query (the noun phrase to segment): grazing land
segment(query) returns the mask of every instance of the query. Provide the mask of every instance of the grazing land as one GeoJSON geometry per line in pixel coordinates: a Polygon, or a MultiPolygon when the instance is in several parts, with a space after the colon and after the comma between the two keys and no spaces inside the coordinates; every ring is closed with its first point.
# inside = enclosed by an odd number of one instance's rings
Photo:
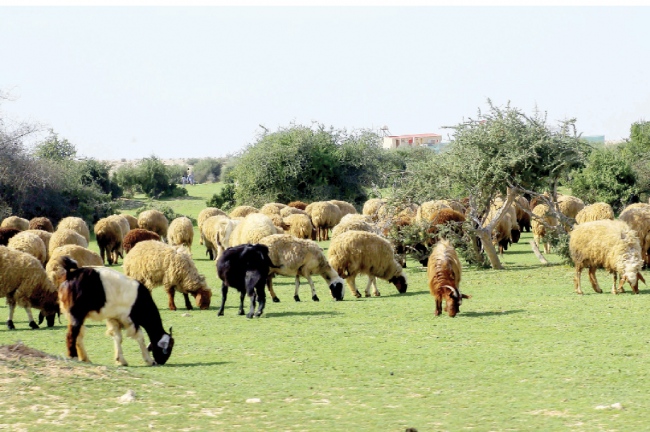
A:
{"type": "MultiPolygon", "coordinates": [[[[238,296],[231,289],[224,317],[216,317],[221,297],[214,262],[209,261],[195,234],[192,256],[214,292],[210,311],[169,311],[162,287],[153,291],[166,327],[173,326],[176,345],[166,366],[146,368],[134,340],[124,338],[123,347],[129,368],[113,366],[113,344],[102,323],[89,321],[85,340],[92,364],[65,361],[65,318],[50,329],[29,330],[25,311],[18,309],[15,316],[16,332],[0,327],[0,344],[24,343],[24,347],[0,349],[0,429],[19,430],[89,428],[132,429],[315,431],[362,430],[401,431],[410,426],[419,430],[644,430],[650,422],[650,339],[649,290],[642,286],[641,296],[608,294],[611,278],[602,271],[597,275],[606,294],[594,294],[584,273],[585,296],[573,293],[573,270],[551,253],[549,266],[542,266],[530,251],[530,232],[504,254],[505,271],[465,269],[460,289],[474,298],[464,301],[457,318],[433,317],[434,301],[428,291],[426,270],[413,261],[408,261],[408,293],[400,295],[392,285],[378,281],[382,297],[354,299],[347,289],[344,302],[331,301],[324,280],[314,278],[321,302],[311,302],[306,280],[301,289],[303,302],[293,302],[293,279],[277,277],[275,284],[281,303],[268,303],[263,317],[251,320],[236,315],[238,296]],[[132,403],[119,399],[130,389],[136,393],[132,403]],[[43,357],[25,347],[48,353],[54,357],[43,357]]],[[[196,218],[208,198],[219,189],[219,184],[188,186],[189,198],[164,202],[176,211],[196,218]]],[[[1,306],[0,318],[5,321],[9,309],[1,306]]],[[[359,277],[358,288],[365,288],[366,277],[359,277]]],[[[99,251],[94,241],[89,248],[99,251]]]]}

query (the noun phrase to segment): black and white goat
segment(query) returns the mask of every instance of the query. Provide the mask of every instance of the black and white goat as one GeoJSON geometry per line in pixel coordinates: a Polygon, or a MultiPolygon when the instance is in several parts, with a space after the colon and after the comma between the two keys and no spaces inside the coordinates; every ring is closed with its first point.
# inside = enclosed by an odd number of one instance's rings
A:
{"type": "Polygon", "coordinates": [[[270,268],[277,268],[269,258],[269,250],[267,246],[260,244],[244,244],[226,249],[217,260],[217,273],[222,282],[222,303],[217,315],[222,316],[223,314],[229,286],[236,289],[240,292],[240,302],[239,315],[244,315],[243,304],[245,294],[250,297],[250,310],[246,316],[249,318],[262,316],[266,301],[265,287],[270,268]],[[259,304],[257,311],[255,311],[256,300],[259,304]]]}
{"type": "Polygon", "coordinates": [[[171,326],[168,334],[164,330],[160,315],[148,289],[140,283],[113,270],[103,267],[78,267],[77,262],[66,256],[59,257],[61,270],[56,275],[59,286],[59,302],[69,321],[66,339],[68,355],[72,358],[79,358],[83,361],[90,362],[83,343],[83,338],[85,331],[84,322],[86,318],[107,322],[107,334],[113,337],[115,343],[116,361],[123,366],[128,366],[122,351],[122,329],[126,330],[127,335],[139,343],[144,361],[149,365],[165,364],[170,357],[174,343],[171,326]],[[145,344],[142,328],[146,331],[151,342],[147,348],[145,344]],[[149,354],[150,350],[153,355],[153,360],[149,354]]]}

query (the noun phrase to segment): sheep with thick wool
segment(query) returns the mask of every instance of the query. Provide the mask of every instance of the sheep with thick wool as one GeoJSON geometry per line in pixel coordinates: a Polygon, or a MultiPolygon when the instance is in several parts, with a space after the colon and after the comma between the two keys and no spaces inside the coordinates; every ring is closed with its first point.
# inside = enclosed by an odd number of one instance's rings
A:
{"type": "Polygon", "coordinates": [[[194,230],[192,222],[188,217],[183,216],[173,220],[169,226],[168,235],[168,241],[171,246],[184,246],[191,250],[194,234],[194,230]]]}
{"type": "Polygon", "coordinates": [[[165,241],[167,236],[169,223],[167,219],[163,213],[158,210],[152,209],[141,212],[138,218],[138,224],[139,228],[145,229],[157,233],[161,238],[161,240],[165,241]]]}
{"type": "Polygon", "coordinates": [[[308,215],[304,214],[291,214],[283,218],[283,222],[286,227],[287,233],[297,238],[302,239],[311,239],[313,236],[314,228],[311,220],[308,215]]]}
{"type": "Polygon", "coordinates": [[[123,258],[122,249],[123,236],[122,235],[122,229],[117,221],[107,218],[103,218],[98,221],[94,227],[95,234],[101,257],[103,262],[107,261],[109,265],[117,264],[119,256],[123,258]]]}
{"type": "Polygon", "coordinates": [[[6,326],[11,330],[15,329],[13,318],[16,305],[25,308],[29,321],[29,325],[33,330],[39,327],[34,320],[31,310],[32,307],[40,309],[43,315],[48,318],[48,326],[54,326],[54,315],[59,312],[57,293],[57,288],[48,277],[40,261],[30,254],[9,248],[4,246],[0,246],[0,297],[5,297],[9,310],[9,315],[6,326]]]}
{"type": "Polygon", "coordinates": [[[430,220],[432,215],[438,211],[447,208],[452,208],[443,200],[436,200],[424,202],[418,207],[417,212],[415,217],[415,221],[418,222],[424,220],[430,220]]]}
{"type": "Polygon", "coordinates": [[[377,222],[377,214],[379,210],[382,206],[386,204],[387,200],[385,199],[373,198],[366,201],[362,209],[362,214],[370,217],[372,222],[377,222]]]}
{"type": "Polygon", "coordinates": [[[614,213],[612,208],[609,204],[602,202],[598,202],[593,204],[586,206],[576,214],[575,219],[577,224],[581,224],[587,222],[599,220],[606,220],[604,219],[614,220],[614,213]]]}
{"type": "Polygon", "coordinates": [[[305,210],[305,209],[308,205],[308,204],[301,201],[293,201],[289,203],[286,206],[296,208],[301,210],[305,210]]]}
{"type": "Polygon", "coordinates": [[[636,232],[623,221],[607,220],[599,220],[576,225],[570,234],[569,248],[571,257],[575,265],[576,271],[574,281],[575,291],[579,294],[583,294],[581,287],[581,273],[584,268],[588,268],[590,281],[595,292],[602,293],[596,278],[597,268],[603,268],[613,275],[612,293],[624,292],[623,285],[627,281],[635,294],[638,294],[638,280],[645,281],[640,272],[643,265],[639,240],[636,232]],[[620,283],[617,288],[617,277],[620,277],[620,283]]]}
{"type": "MultiPolygon", "coordinates": [[[[119,255],[122,256],[124,255],[123,244],[123,240],[126,235],[130,232],[131,226],[127,218],[120,214],[111,215],[106,218],[108,219],[117,222],[120,228],[122,235],[122,241],[119,247],[119,255]]],[[[117,258],[116,261],[117,263],[117,258]]]]}
{"type": "Polygon", "coordinates": [[[328,202],[330,202],[338,206],[341,213],[342,217],[344,217],[349,214],[358,214],[358,213],[355,207],[351,204],[347,202],[339,200],[331,200],[328,202]]]}
{"type": "Polygon", "coordinates": [[[269,217],[269,218],[277,229],[279,233],[283,233],[288,229],[288,225],[284,222],[283,218],[278,214],[272,214],[267,216],[269,217]]]}
{"type": "Polygon", "coordinates": [[[241,217],[245,217],[253,213],[259,213],[259,209],[255,208],[256,207],[249,206],[243,205],[245,206],[239,206],[235,208],[230,212],[228,216],[231,218],[241,217]]]}
{"type": "Polygon", "coordinates": [[[88,247],[88,243],[85,238],[75,231],[70,229],[57,229],[51,236],[48,248],[48,253],[51,257],[52,252],[58,247],[68,244],[75,244],[86,248],[88,247]]]}
{"type": "Polygon", "coordinates": [[[47,249],[45,244],[39,236],[28,231],[22,231],[9,240],[7,247],[27,253],[37,258],[44,268],[47,259],[47,249]]]}
{"type": "Polygon", "coordinates": [[[245,217],[233,230],[227,242],[223,244],[224,248],[232,247],[243,244],[255,244],[259,243],[261,239],[270,235],[279,234],[283,233],[283,231],[275,226],[269,217],[260,213],[252,213],[245,217]]]}
{"type": "Polygon", "coordinates": [[[168,295],[169,310],[177,310],[174,300],[175,292],[178,291],[184,294],[186,308],[191,311],[192,307],[187,294],[191,294],[195,297],[197,307],[203,310],[209,308],[212,292],[208,287],[204,276],[199,273],[189,253],[183,248],[176,248],[155,240],[148,240],[136,244],[126,256],[123,263],[124,274],[144,284],[151,291],[157,286],[163,285],[168,295]]]}
{"type": "Polygon", "coordinates": [[[4,227],[0,227],[0,245],[5,246],[7,246],[8,243],[11,238],[21,232],[20,230],[14,228],[4,227]]]}
{"type": "Polygon", "coordinates": [[[88,226],[84,220],[78,217],[74,217],[70,216],[60,220],[57,226],[57,230],[68,229],[72,230],[76,232],[82,236],[88,244],[90,241],[90,232],[88,226]]]}
{"type": "MultiPolygon", "coordinates": [[[[492,233],[492,239],[495,246],[499,249],[501,256],[511,243],[518,243],[520,236],[520,231],[516,216],[516,211],[513,205],[510,205],[504,212],[499,221],[495,226],[492,233]]],[[[489,225],[494,219],[504,203],[503,199],[497,198],[490,208],[487,216],[484,221],[483,226],[489,225]]]]}
{"type": "Polygon", "coordinates": [[[632,229],[636,231],[640,241],[641,250],[643,259],[646,264],[650,265],[650,205],[643,203],[638,203],[627,206],[619,216],[619,220],[626,222],[632,229]]]}
{"type": "Polygon", "coordinates": [[[352,230],[378,233],[378,229],[376,225],[373,224],[368,216],[357,214],[348,214],[342,218],[340,222],[333,229],[331,238],[333,239],[344,232],[352,230]]]}
{"type": "Polygon", "coordinates": [[[441,202],[449,207],[455,211],[456,211],[463,214],[465,213],[467,209],[465,205],[459,201],[458,200],[450,199],[444,199],[446,200],[441,200],[441,202]]]}
{"type": "Polygon", "coordinates": [[[216,215],[208,218],[203,222],[201,230],[201,236],[203,239],[203,243],[206,248],[206,254],[208,254],[211,260],[215,260],[219,253],[218,241],[217,240],[219,233],[225,230],[225,226],[228,225],[231,220],[225,215],[216,215]]]}
{"type": "Polygon", "coordinates": [[[359,231],[347,231],[332,240],[328,254],[328,260],[333,269],[346,281],[354,297],[362,297],[355,285],[355,279],[358,274],[364,274],[370,276],[365,292],[366,297],[370,297],[370,286],[373,285],[373,295],[380,296],[376,282],[376,278],[384,279],[395,285],[399,293],[405,293],[407,289],[407,281],[401,265],[395,260],[393,247],[389,241],[374,233],[359,231]]]}
{"type": "Polygon", "coordinates": [[[259,212],[268,216],[275,215],[276,215],[280,216],[280,212],[284,207],[285,209],[286,205],[279,203],[268,203],[266,204],[260,208],[259,212]]]}
{"type": "Polygon", "coordinates": [[[148,240],[152,240],[161,241],[160,236],[155,232],[139,228],[137,228],[129,231],[129,232],[124,238],[122,243],[123,249],[125,254],[128,254],[131,249],[138,243],[142,241],[148,240]]]}
{"type": "Polygon", "coordinates": [[[558,195],[558,208],[561,213],[566,217],[575,219],[575,218],[579,211],[583,209],[585,206],[584,202],[580,199],[576,197],[568,195],[558,195]]]}
{"type": "Polygon", "coordinates": [[[130,230],[137,229],[139,228],[138,221],[139,220],[135,217],[131,215],[127,214],[120,214],[128,221],[130,229],[130,230]]]}
{"type": "Polygon", "coordinates": [[[329,239],[329,230],[339,223],[342,217],[341,211],[339,207],[331,202],[327,201],[320,201],[309,204],[305,210],[310,217],[317,233],[317,239],[320,241],[329,239]]]}
{"type": "Polygon", "coordinates": [[[10,216],[5,218],[0,225],[0,227],[7,228],[14,228],[20,231],[24,231],[29,229],[29,220],[16,216],[10,216]]]}
{"type": "MultiPolygon", "coordinates": [[[[539,204],[534,207],[532,212],[534,216],[532,219],[531,224],[534,240],[538,248],[539,248],[543,239],[547,232],[547,226],[552,227],[557,225],[557,218],[553,216],[548,205],[544,204],[539,204]]],[[[548,241],[544,243],[544,250],[546,254],[550,253],[551,244],[548,241]]]]}
{"type": "Polygon", "coordinates": [[[54,233],[54,228],[52,223],[49,218],[45,217],[34,217],[29,222],[29,230],[42,230],[50,233],[54,233]]]}
{"type": "Polygon", "coordinates": [[[295,287],[294,300],[299,303],[300,276],[306,278],[311,288],[312,300],[319,301],[311,276],[320,275],[328,284],[332,297],[337,300],[343,300],[343,281],[329,263],[322,250],[317,243],[311,240],[300,239],[288,234],[276,234],[261,239],[259,243],[267,246],[269,250],[269,257],[274,267],[270,268],[267,286],[274,303],[280,301],[273,289],[272,279],[276,275],[295,277],[295,287]]]}
{"type": "Polygon", "coordinates": [[[529,213],[525,210],[529,210],[530,205],[529,201],[523,196],[517,196],[514,201],[512,205],[514,206],[516,214],[516,219],[521,231],[531,232],[531,219],[529,213]]]}
{"type": "Polygon", "coordinates": [[[50,240],[52,237],[53,233],[44,230],[36,229],[30,229],[26,231],[23,232],[31,233],[38,236],[43,242],[45,246],[46,250],[46,263],[48,259],[49,261],[49,246],[50,240]]]}
{"type": "Polygon", "coordinates": [[[289,216],[294,214],[307,215],[306,211],[298,208],[288,206],[280,210],[280,217],[285,218],[289,216]]]}
{"type": "Polygon", "coordinates": [[[203,232],[202,227],[204,222],[210,217],[220,215],[227,216],[227,214],[221,210],[217,208],[213,207],[207,207],[199,212],[197,219],[197,225],[200,236],[199,240],[199,244],[202,245],[204,244],[203,232]]]}
{"type": "Polygon", "coordinates": [[[441,240],[433,250],[428,260],[427,267],[427,271],[430,293],[435,298],[436,304],[434,315],[439,316],[442,312],[442,301],[445,300],[446,304],[445,309],[448,313],[450,317],[455,317],[459,310],[463,298],[468,299],[472,297],[461,293],[460,289],[460,285],[462,273],[462,266],[454,248],[447,240],[441,240]]]}
{"type": "Polygon", "coordinates": [[[76,245],[65,245],[55,249],[52,253],[52,255],[45,268],[47,275],[53,283],[57,284],[57,275],[61,275],[65,270],[61,265],[62,261],[58,259],[66,255],[76,261],[79,267],[94,266],[103,266],[104,263],[100,255],[95,252],[83,247],[76,245]]]}

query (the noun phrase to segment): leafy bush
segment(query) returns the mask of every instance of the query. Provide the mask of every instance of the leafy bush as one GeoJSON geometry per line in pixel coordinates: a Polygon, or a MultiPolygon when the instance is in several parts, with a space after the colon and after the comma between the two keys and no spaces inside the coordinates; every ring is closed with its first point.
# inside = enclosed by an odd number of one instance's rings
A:
{"type": "Polygon", "coordinates": [[[134,193],[141,192],[152,198],[175,197],[183,196],[187,195],[187,190],[179,187],[176,184],[184,173],[185,168],[179,165],[175,166],[166,166],[160,159],[155,156],[142,159],[137,165],[123,165],[114,173],[113,180],[124,190],[125,194],[132,196],[134,193]]]}
{"type": "Polygon", "coordinates": [[[218,194],[213,194],[212,198],[206,201],[206,205],[209,207],[215,207],[220,209],[224,211],[228,211],[236,206],[235,195],[235,186],[231,183],[227,183],[218,194]]]}
{"type": "Polygon", "coordinates": [[[218,181],[220,176],[222,167],[223,161],[215,158],[205,158],[199,160],[194,164],[193,169],[194,178],[196,183],[203,183],[210,182],[212,183],[218,181]]]}

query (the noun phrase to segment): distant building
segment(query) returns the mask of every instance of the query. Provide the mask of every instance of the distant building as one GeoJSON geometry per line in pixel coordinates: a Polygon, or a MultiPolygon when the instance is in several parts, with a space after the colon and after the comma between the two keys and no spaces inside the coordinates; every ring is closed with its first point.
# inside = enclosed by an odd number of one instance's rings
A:
{"type": "Polygon", "coordinates": [[[383,138],[383,148],[390,149],[405,147],[420,147],[422,146],[434,148],[439,147],[442,140],[442,136],[434,133],[426,133],[424,134],[414,134],[394,136],[387,136],[383,138]]]}

